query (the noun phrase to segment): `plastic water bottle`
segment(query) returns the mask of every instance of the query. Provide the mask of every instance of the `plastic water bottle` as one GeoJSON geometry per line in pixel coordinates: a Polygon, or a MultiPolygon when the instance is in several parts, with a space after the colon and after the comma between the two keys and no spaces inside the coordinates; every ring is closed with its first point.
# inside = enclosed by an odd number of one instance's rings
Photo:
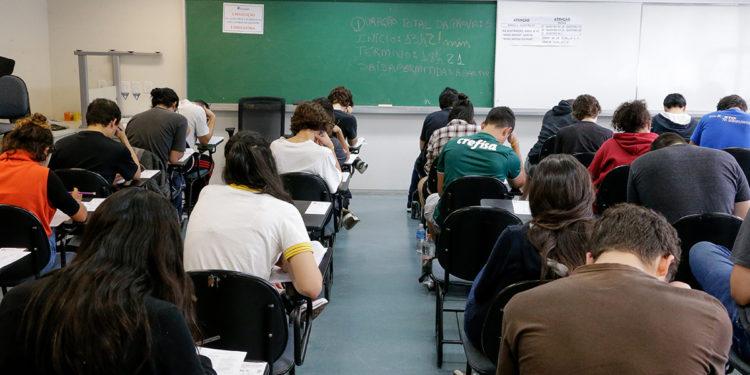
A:
{"type": "Polygon", "coordinates": [[[431,236],[427,236],[429,237],[424,241],[422,254],[427,257],[432,258],[436,255],[435,254],[436,246],[434,241],[431,236]]]}
{"type": "Polygon", "coordinates": [[[416,232],[416,252],[420,254],[422,254],[423,253],[424,243],[426,239],[426,232],[423,224],[420,223],[416,232]]]}

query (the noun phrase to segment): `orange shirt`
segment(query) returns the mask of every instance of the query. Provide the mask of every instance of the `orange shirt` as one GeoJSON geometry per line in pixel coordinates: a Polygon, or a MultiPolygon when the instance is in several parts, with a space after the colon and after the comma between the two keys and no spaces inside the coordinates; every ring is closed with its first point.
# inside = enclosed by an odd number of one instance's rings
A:
{"type": "Polygon", "coordinates": [[[44,228],[48,237],[52,234],[50,224],[56,210],[49,202],[47,189],[48,185],[49,169],[34,161],[28,152],[21,150],[17,150],[0,154],[0,203],[24,208],[37,216],[44,228]]]}

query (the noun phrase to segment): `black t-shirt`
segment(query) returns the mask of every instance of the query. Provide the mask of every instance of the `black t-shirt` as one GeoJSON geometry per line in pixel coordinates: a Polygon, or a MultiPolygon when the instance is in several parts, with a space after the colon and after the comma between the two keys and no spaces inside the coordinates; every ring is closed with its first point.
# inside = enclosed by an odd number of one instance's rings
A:
{"type": "Polygon", "coordinates": [[[334,110],[335,120],[336,124],[341,128],[343,134],[347,140],[357,139],[357,122],[356,118],[352,115],[342,111],[338,110],[334,110]]]}
{"type": "MultiPolygon", "coordinates": [[[[136,374],[143,375],[179,374],[194,375],[216,374],[211,368],[210,359],[197,355],[193,339],[183,316],[174,304],[147,296],[144,300],[151,331],[152,348],[151,360],[136,374]]],[[[0,305],[0,374],[40,374],[39,370],[34,370],[35,352],[25,351],[25,341],[23,335],[19,330],[22,322],[23,312],[33,292],[38,288],[43,288],[50,279],[45,278],[26,283],[14,288],[5,296],[0,305]]],[[[70,354],[75,355],[75,347],[69,347],[70,354]]]]}
{"type": "Polygon", "coordinates": [[[450,108],[437,111],[432,113],[427,116],[424,121],[420,136],[421,141],[425,142],[425,147],[431,136],[435,131],[446,126],[447,127],[450,110],[450,108]]]}
{"type": "Polygon", "coordinates": [[[61,211],[69,216],[75,215],[79,209],[79,203],[71,196],[58,176],[51,170],[49,170],[47,182],[47,198],[51,206],[61,211]]]}
{"type": "Polygon", "coordinates": [[[673,145],[654,151],[648,152],[637,159],[631,164],[628,185],[627,202],[639,204],[660,212],[672,223],[687,215],[717,212],[733,214],[735,203],[750,200],[750,188],[742,169],[731,155],[723,151],[690,145],[673,145]]]}
{"type": "Polygon", "coordinates": [[[571,154],[587,152],[595,153],[600,148],[602,144],[613,136],[613,131],[600,126],[593,122],[584,121],[580,121],[560,129],[556,136],[555,149],[555,154],[571,154]]]}
{"type": "Polygon", "coordinates": [[[114,181],[115,175],[119,173],[125,180],[131,180],[136,172],[138,167],[133,160],[129,151],[124,145],[96,131],[82,131],[63,138],[55,143],[55,151],[50,159],[49,168],[55,170],[69,168],[80,168],[98,173],[110,183],[114,181]]]}

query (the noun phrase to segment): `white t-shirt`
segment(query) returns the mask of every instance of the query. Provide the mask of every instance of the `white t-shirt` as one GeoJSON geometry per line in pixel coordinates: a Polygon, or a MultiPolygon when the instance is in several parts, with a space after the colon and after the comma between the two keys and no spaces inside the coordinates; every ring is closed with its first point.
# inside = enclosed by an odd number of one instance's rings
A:
{"type": "Polygon", "coordinates": [[[318,175],[324,179],[332,193],[336,192],[341,182],[341,173],[336,167],[336,158],[334,153],[326,147],[321,146],[312,141],[312,140],[300,143],[293,143],[282,137],[272,142],[270,146],[271,150],[276,161],[277,169],[280,174],[296,172],[306,172],[318,175]]]}
{"type": "Polygon", "coordinates": [[[198,139],[196,138],[209,134],[210,130],[207,123],[206,112],[202,107],[186,99],[183,99],[179,101],[177,113],[182,115],[187,119],[188,127],[186,135],[186,141],[189,147],[193,147],[198,139]]]}
{"type": "Polygon", "coordinates": [[[216,269],[237,271],[268,279],[275,264],[282,254],[286,260],[302,252],[312,251],[310,240],[300,213],[293,205],[268,195],[225,185],[208,185],[201,192],[190,218],[185,241],[184,262],[185,271],[216,269]]]}

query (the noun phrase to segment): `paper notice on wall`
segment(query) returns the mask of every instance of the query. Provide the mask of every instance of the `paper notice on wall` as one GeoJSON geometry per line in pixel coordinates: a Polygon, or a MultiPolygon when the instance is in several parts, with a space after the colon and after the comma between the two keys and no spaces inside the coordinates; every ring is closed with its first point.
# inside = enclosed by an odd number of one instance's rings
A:
{"type": "Polygon", "coordinates": [[[227,33],[252,34],[264,34],[264,4],[258,4],[223,3],[223,23],[222,32],[227,33]]]}
{"type": "Polygon", "coordinates": [[[561,47],[574,46],[581,37],[583,29],[583,25],[577,22],[573,17],[567,16],[508,16],[501,19],[501,27],[502,39],[505,43],[516,46],[530,46],[561,47]]]}

